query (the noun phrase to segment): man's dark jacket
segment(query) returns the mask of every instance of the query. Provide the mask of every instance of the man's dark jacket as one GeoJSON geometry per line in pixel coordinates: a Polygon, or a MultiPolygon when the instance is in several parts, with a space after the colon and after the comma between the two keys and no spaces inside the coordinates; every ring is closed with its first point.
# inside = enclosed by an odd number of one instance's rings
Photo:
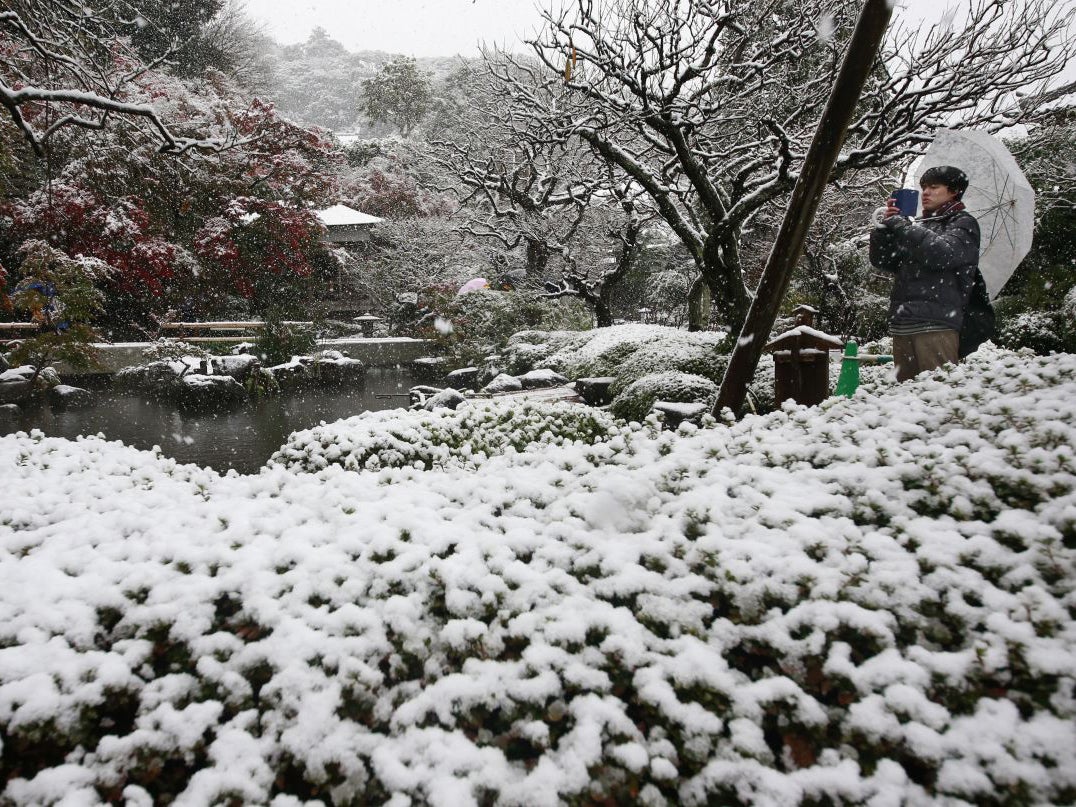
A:
{"type": "Polygon", "coordinates": [[[872,231],[870,238],[870,260],[873,265],[895,275],[888,318],[891,325],[940,325],[960,332],[966,306],[977,279],[980,236],[978,222],[972,215],[962,209],[917,220],[914,224],[902,216],[891,216],[872,231]]]}

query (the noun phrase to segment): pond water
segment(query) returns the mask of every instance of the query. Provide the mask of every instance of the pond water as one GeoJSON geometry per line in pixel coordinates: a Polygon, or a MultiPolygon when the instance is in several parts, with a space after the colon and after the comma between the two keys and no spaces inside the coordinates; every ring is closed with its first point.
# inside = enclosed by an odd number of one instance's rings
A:
{"type": "Polygon", "coordinates": [[[182,462],[211,467],[220,472],[233,468],[241,473],[256,473],[292,432],[370,411],[408,406],[407,390],[416,383],[408,370],[370,368],[361,388],[332,388],[310,389],[279,397],[252,402],[234,411],[219,413],[189,413],[177,411],[175,407],[139,396],[114,394],[107,388],[95,390],[96,403],[86,408],[57,411],[45,407],[25,412],[14,422],[0,424],[0,435],[37,428],[47,435],[69,438],[97,434],[146,450],[159,445],[163,454],[182,462]]]}

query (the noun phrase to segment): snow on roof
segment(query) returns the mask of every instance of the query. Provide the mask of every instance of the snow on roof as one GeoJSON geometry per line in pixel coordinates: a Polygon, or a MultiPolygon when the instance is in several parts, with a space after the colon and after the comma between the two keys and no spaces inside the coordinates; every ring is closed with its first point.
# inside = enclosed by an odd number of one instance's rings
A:
{"type": "Polygon", "coordinates": [[[320,221],[327,227],[338,226],[371,225],[381,222],[383,219],[363,213],[343,204],[338,204],[324,210],[318,211],[317,215],[320,221]]]}

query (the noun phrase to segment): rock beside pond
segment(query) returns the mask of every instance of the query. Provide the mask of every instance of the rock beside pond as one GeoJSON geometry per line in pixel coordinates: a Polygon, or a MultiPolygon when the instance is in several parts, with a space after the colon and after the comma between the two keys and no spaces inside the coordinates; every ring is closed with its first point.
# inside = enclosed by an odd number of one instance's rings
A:
{"type": "Polygon", "coordinates": [[[363,381],[365,373],[365,365],[361,361],[347,357],[338,351],[328,350],[316,354],[313,358],[313,370],[315,378],[325,383],[347,383],[363,381]]]}
{"type": "Polygon", "coordinates": [[[11,404],[25,399],[31,394],[32,388],[28,379],[17,378],[18,379],[0,380],[0,404],[11,404]]]}
{"type": "Polygon", "coordinates": [[[450,386],[456,389],[460,389],[473,388],[477,382],[480,371],[477,367],[465,367],[453,371],[447,374],[446,380],[450,386]]]}
{"type": "Polygon", "coordinates": [[[425,357],[416,359],[411,363],[411,367],[413,375],[417,380],[425,382],[435,381],[439,381],[445,377],[445,372],[446,360],[442,357],[425,357]]]}
{"type": "Polygon", "coordinates": [[[34,368],[30,366],[20,366],[0,372],[0,404],[17,403],[29,397],[32,392],[31,379],[34,374],[34,368]]]}
{"type": "Polygon", "coordinates": [[[446,388],[434,394],[425,401],[422,408],[428,411],[433,411],[437,409],[447,409],[454,410],[466,400],[460,392],[453,388],[446,388]]]}
{"type": "Polygon", "coordinates": [[[116,373],[113,379],[113,385],[118,391],[148,394],[161,399],[169,396],[174,386],[178,383],[183,366],[177,362],[159,361],[148,364],[125,368],[116,373]]]}
{"type": "Polygon", "coordinates": [[[365,374],[365,366],[361,361],[349,358],[337,351],[324,351],[314,356],[293,357],[289,362],[269,368],[283,390],[295,389],[315,384],[341,384],[361,382],[365,374]]]}
{"type": "Polygon", "coordinates": [[[412,408],[417,407],[423,407],[429,399],[442,391],[441,388],[425,385],[416,385],[409,388],[409,404],[412,408]]]}
{"type": "Polygon", "coordinates": [[[231,376],[190,374],[179,379],[179,383],[172,388],[170,397],[179,405],[185,408],[201,410],[228,409],[245,402],[248,396],[244,387],[231,376]]]}
{"type": "Polygon", "coordinates": [[[226,356],[215,356],[211,358],[213,375],[223,375],[232,377],[241,383],[245,382],[251,375],[253,371],[262,365],[256,356],[248,354],[226,356]]]}
{"type": "Polygon", "coordinates": [[[493,394],[508,392],[519,391],[523,389],[523,383],[517,378],[503,373],[497,376],[484,387],[481,392],[493,394]]]}
{"type": "Polygon", "coordinates": [[[565,385],[569,383],[569,379],[562,375],[550,369],[536,369],[516,377],[521,383],[523,389],[533,389],[546,388],[565,385]]]}
{"type": "Polygon", "coordinates": [[[56,409],[78,408],[92,405],[94,398],[93,393],[83,388],[64,384],[60,384],[48,390],[47,397],[48,403],[56,409]]]}

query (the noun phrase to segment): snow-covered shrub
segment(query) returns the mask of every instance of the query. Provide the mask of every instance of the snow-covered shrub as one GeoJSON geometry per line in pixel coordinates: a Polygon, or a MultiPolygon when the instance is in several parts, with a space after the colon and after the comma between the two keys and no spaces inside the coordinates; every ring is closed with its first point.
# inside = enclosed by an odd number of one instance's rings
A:
{"type": "Polygon", "coordinates": [[[637,380],[651,374],[675,371],[705,378],[716,384],[720,384],[729,360],[727,348],[724,344],[710,341],[703,342],[663,341],[642,345],[618,367],[610,392],[615,396],[637,380]]]}
{"type": "Polygon", "coordinates": [[[293,433],[270,460],[271,464],[309,472],[319,471],[333,464],[352,470],[379,470],[385,468],[420,468],[475,467],[490,458],[511,451],[524,451],[530,448],[578,443],[588,445],[609,440],[626,430],[616,420],[601,410],[560,402],[469,401],[454,410],[442,409],[427,411],[389,410],[365,413],[348,419],[293,433]]]}
{"type": "Polygon", "coordinates": [[[1076,332],[1067,326],[1064,315],[1060,312],[1024,311],[1013,316],[1003,318],[999,326],[997,338],[998,344],[1011,349],[1029,348],[1040,354],[1076,349],[1076,344],[1070,345],[1076,332]]]}
{"type": "Polygon", "coordinates": [[[1064,318],[1067,327],[1076,330],[1076,284],[1068,290],[1063,300],[1061,308],[1061,313],[1064,318]]]}
{"type": "Polygon", "coordinates": [[[541,368],[552,369],[572,379],[597,376],[616,376],[621,367],[639,351],[645,348],[652,362],[659,361],[662,350],[670,359],[670,365],[659,369],[676,369],[676,358],[707,354],[725,342],[725,334],[718,332],[690,332],[665,326],[633,324],[599,328],[581,333],[559,333],[537,334],[533,332],[516,335],[502,352],[509,366],[515,374],[541,368]],[[528,367],[525,360],[532,357],[535,361],[528,367]]]}
{"type": "Polygon", "coordinates": [[[600,443],[504,454],[473,470],[297,473],[277,466],[257,476],[224,476],[94,438],[74,442],[25,433],[0,438],[5,495],[0,500],[0,687],[4,804],[81,803],[407,804],[1072,804],[1076,798],[1076,407],[1076,356],[1037,357],[985,346],[965,363],[901,385],[865,383],[855,395],[810,409],[792,406],[728,426],[658,434],[635,430],[600,443]]]}
{"type": "Polygon", "coordinates": [[[597,331],[588,332],[527,330],[514,333],[500,353],[509,374],[518,375],[534,370],[547,367],[546,362],[551,355],[573,344],[581,345],[586,343],[588,335],[597,331]]]}
{"type": "Polygon", "coordinates": [[[716,402],[718,387],[713,381],[698,375],[674,371],[647,374],[626,385],[610,404],[610,409],[616,416],[628,421],[642,422],[650,412],[655,402],[662,401],[681,403],[705,403],[711,406],[716,402]]]}

